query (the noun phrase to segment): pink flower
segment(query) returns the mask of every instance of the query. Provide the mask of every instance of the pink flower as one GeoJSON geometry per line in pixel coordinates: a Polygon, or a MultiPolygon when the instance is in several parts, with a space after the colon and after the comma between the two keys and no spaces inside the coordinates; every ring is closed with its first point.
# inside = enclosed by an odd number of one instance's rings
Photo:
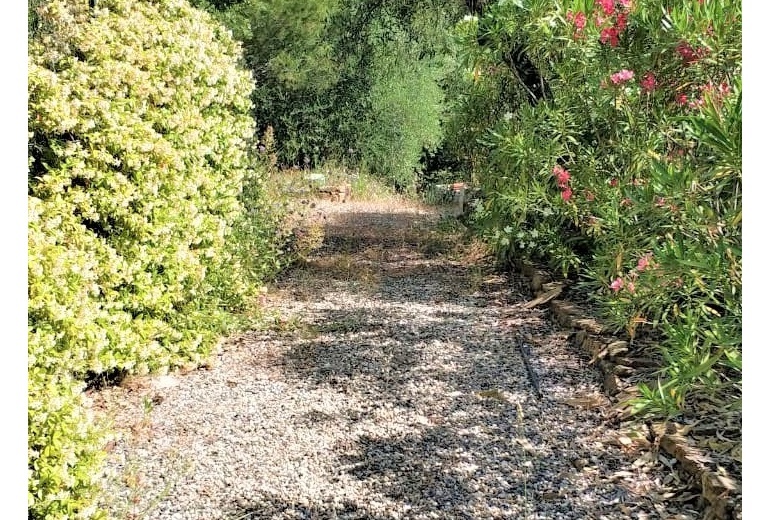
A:
{"type": "Polygon", "coordinates": [[[622,32],[626,29],[627,25],[627,21],[628,15],[625,13],[619,13],[616,20],[616,24],[615,26],[617,30],[618,34],[622,32]]]}
{"type": "Polygon", "coordinates": [[[631,293],[633,294],[635,291],[635,284],[631,281],[629,281],[626,285],[626,289],[631,293]]]}
{"type": "Polygon", "coordinates": [[[621,5],[625,8],[630,8],[632,4],[632,0],[619,0],[621,5]]]}
{"type": "Polygon", "coordinates": [[[610,15],[614,12],[615,6],[615,0],[597,0],[597,3],[601,6],[603,10],[605,15],[610,15]]]}
{"type": "Polygon", "coordinates": [[[682,106],[686,106],[688,103],[688,99],[686,94],[681,94],[676,97],[676,101],[678,105],[682,106]]]}
{"type": "Polygon", "coordinates": [[[637,270],[641,272],[645,270],[650,264],[652,256],[652,253],[646,253],[645,255],[638,260],[637,266],[637,270]]]}
{"type": "Polygon", "coordinates": [[[587,20],[585,13],[578,11],[576,14],[571,11],[567,11],[567,20],[573,23],[577,29],[579,31],[583,30],[586,26],[587,20]]]}
{"type": "Polygon", "coordinates": [[[649,71],[642,79],[640,83],[643,91],[647,92],[651,92],[655,90],[657,83],[654,75],[649,71]]]}
{"type": "Polygon", "coordinates": [[[553,169],[553,173],[557,179],[557,186],[561,188],[566,188],[570,179],[570,173],[565,169],[559,165],[555,165],[553,169]]]}
{"type": "Polygon", "coordinates": [[[697,61],[706,55],[708,52],[708,48],[701,47],[696,50],[686,41],[680,41],[675,48],[675,50],[680,56],[684,64],[688,65],[697,61]]]}
{"type": "Polygon", "coordinates": [[[611,187],[617,187],[619,183],[619,182],[617,178],[612,178],[609,183],[611,187]]]}
{"type": "Polygon", "coordinates": [[[572,196],[572,190],[568,187],[561,192],[561,198],[566,202],[570,200],[572,196]]]}
{"type": "Polygon", "coordinates": [[[630,80],[634,78],[634,72],[630,70],[624,69],[611,75],[610,78],[611,82],[616,85],[623,83],[630,80]]]}
{"type": "Polygon", "coordinates": [[[693,59],[695,55],[694,51],[688,43],[684,41],[680,41],[675,48],[675,50],[685,62],[693,59]]]}
{"type": "Polygon", "coordinates": [[[578,29],[581,30],[586,26],[587,20],[585,13],[581,12],[580,12],[576,15],[575,20],[575,24],[578,29]]]}
{"type": "Polygon", "coordinates": [[[616,47],[619,42],[619,33],[615,27],[611,27],[602,30],[600,34],[600,42],[604,44],[609,43],[611,47],[616,47]]]}
{"type": "Polygon", "coordinates": [[[619,277],[618,277],[610,284],[610,288],[615,292],[618,292],[624,285],[623,279],[619,277]]]}

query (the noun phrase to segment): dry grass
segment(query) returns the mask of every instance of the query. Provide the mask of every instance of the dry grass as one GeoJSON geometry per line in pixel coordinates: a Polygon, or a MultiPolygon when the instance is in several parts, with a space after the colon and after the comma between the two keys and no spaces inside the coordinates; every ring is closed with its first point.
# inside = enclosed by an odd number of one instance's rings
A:
{"type": "Polygon", "coordinates": [[[403,199],[392,188],[376,178],[357,169],[331,163],[312,170],[296,169],[277,170],[271,173],[268,182],[271,191],[271,195],[291,199],[309,199],[320,200],[329,198],[318,193],[317,189],[322,186],[339,186],[345,184],[350,185],[352,192],[352,199],[358,201],[390,201],[403,199]]]}

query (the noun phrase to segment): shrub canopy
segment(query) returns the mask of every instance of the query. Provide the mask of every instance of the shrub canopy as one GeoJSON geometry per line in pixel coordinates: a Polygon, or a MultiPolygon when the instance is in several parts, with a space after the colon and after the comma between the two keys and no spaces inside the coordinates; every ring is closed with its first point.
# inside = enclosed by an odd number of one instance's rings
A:
{"type": "Polygon", "coordinates": [[[79,404],[84,378],[119,370],[142,373],[204,358],[214,343],[225,313],[220,304],[224,291],[241,290],[239,264],[225,241],[244,211],[240,198],[245,178],[256,184],[257,174],[249,171],[249,143],[254,133],[250,96],[254,86],[249,72],[240,69],[241,51],[228,30],[183,0],[101,0],[93,11],[81,0],[53,0],[39,4],[29,45],[29,152],[28,199],[29,301],[28,305],[30,516],[38,518],[88,517],[90,490],[95,481],[98,439],[79,404]]]}

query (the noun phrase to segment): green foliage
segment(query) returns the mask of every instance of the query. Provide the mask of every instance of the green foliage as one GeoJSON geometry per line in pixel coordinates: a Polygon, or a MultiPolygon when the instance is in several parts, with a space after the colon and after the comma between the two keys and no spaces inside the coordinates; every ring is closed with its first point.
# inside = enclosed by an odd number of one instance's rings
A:
{"type": "Polygon", "coordinates": [[[227,311],[239,308],[255,283],[275,268],[277,251],[270,232],[272,215],[261,199],[261,170],[250,164],[249,149],[254,130],[249,97],[253,87],[250,74],[237,66],[242,53],[225,28],[182,0],[127,1],[102,0],[93,11],[85,1],[53,0],[37,7],[38,30],[29,42],[29,294],[30,452],[30,518],[89,517],[90,481],[82,476],[97,474],[96,437],[79,406],[79,379],[113,370],[145,373],[205,358],[229,319],[227,311]],[[230,240],[234,236],[242,240],[236,248],[230,240]]]}
{"type": "Polygon", "coordinates": [[[378,57],[373,66],[373,74],[377,74],[371,92],[371,108],[368,118],[362,121],[362,127],[359,131],[364,168],[401,189],[414,189],[416,176],[423,150],[434,150],[441,138],[440,119],[444,94],[438,84],[439,71],[428,62],[418,60],[407,51],[397,47],[392,51],[394,55],[378,57]]]}
{"type": "Polygon", "coordinates": [[[331,115],[338,100],[336,86],[341,79],[341,69],[334,60],[333,45],[329,35],[331,19],[338,9],[336,0],[248,0],[209,7],[215,15],[233,31],[234,37],[243,43],[245,61],[256,79],[256,87],[253,92],[253,117],[262,124],[261,132],[269,126],[273,128],[279,145],[278,158],[284,164],[305,164],[305,158],[315,163],[325,156],[339,152],[339,139],[329,139],[335,131],[331,115]]]}
{"type": "Polygon", "coordinates": [[[405,186],[412,184],[422,146],[433,147],[439,138],[439,125],[443,102],[438,84],[444,66],[442,58],[446,53],[446,31],[459,11],[456,5],[430,0],[415,2],[368,0],[363,2],[350,0],[247,0],[214,12],[243,43],[247,63],[258,81],[253,97],[255,118],[263,125],[274,128],[280,164],[312,168],[327,160],[362,165],[391,183],[405,186]]]}
{"type": "Polygon", "coordinates": [[[30,518],[105,518],[104,514],[95,509],[100,475],[97,470],[105,456],[102,448],[107,438],[101,428],[94,425],[93,421],[83,403],[81,392],[83,384],[64,374],[50,372],[43,368],[31,366],[28,376],[28,413],[29,417],[28,434],[28,448],[30,464],[29,491],[30,518]]]}
{"type": "Polygon", "coordinates": [[[505,261],[518,256],[544,262],[582,280],[580,287],[604,309],[612,324],[634,336],[641,323],[657,328],[665,338],[661,348],[669,364],[661,377],[661,386],[646,393],[638,409],[665,414],[682,409],[690,392],[734,392],[740,380],[741,338],[741,4],[730,0],[672,2],[500,1],[487,5],[481,18],[467,16],[454,30],[461,62],[449,92],[454,115],[447,124],[449,148],[463,158],[486,195],[486,203],[474,213],[474,225],[505,261]]]}

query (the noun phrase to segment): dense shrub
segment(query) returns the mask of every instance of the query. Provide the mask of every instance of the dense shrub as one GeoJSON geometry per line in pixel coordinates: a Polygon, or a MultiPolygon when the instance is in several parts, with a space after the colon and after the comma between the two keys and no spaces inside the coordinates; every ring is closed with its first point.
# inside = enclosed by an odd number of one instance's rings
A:
{"type": "Polygon", "coordinates": [[[499,0],[458,24],[456,32],[464,56],[449,143],[469,161],[487,194],[487,202],[476,214],[476,227],[495,247],[502,259],[523,258],[545,262],[581,280],[580,288],[604,310],[611,323],[634,337],[640,326],[654,328],[663,335],[662,350],[669,364],[656,391],[642,385],[640,408],[664,414],[681,412],[688,392],[707,391],[739,398],[741,343],[741,5],[731,0],[630,1],[622,0],[525,1],[499,0]]]}
{"type": "Polygon", "coordinates": [[[226,29],[182,0],[101,0],[93,11],[85,1],[53,0],[36,8],[36,31],[29,44],[29,371],[29,408],[30,518],[88,517],[91,480],[98,471],[97,436],[79,405],[83,379],[118,370],[141,373],[203,359],[210,351],[227,318],[226,310],[241,303],[253,281],[274,267],[276,250],[271,239],[269,208],[260,205],[260,173],[249,169],[249,144],[254,130],[249,97],[254,86],[249,73],[239,68],[240,50],[226,29]],[[227,244],[234,227],[243,234],[255,231],[246,252],[227,244]],[[243,202],[252,204],[244,214],[243,202]]]}
{"type": "Polygon", "coordinates": [[[405,49],[400,49],[394,45],[393,54],[381,56],[375,61],[374,69],[377,76],[371,90],[371,107],[367,118],[362,121],[362,127],[359,132],[362,161],[364,168],[400,189],[409,189],[415,186],[423,150],[433,151],[441,140],[440,119],[442,115],[443,93],[438,84],[440,70],[429,62],[419,60],[405,49]]]}

